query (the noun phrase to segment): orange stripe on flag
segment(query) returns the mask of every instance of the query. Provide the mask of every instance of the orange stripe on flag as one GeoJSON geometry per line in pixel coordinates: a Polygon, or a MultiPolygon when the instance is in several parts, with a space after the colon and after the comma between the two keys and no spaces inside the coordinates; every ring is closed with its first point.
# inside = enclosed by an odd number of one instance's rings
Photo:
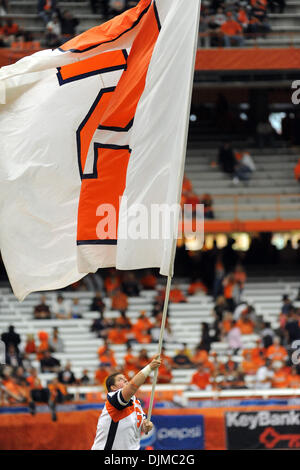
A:
{"type": "MultiPolygon", "coordinates": [[[[132,46],[127,62],[127,68],[123,73],[115,90],[104,94],[96,106],[94,111],[88,121],[82,129],[80,136],[83,141],[81,149],[82,168],[84,168],[85,160],[93,133],[97,126],[112,128],[125,128],[131,122],[134,117],[137,106],[144,89],[149,65],[155,44],[159,34],[159,29],[153,5],[142,20],[142,26],[132,46]]],[[[100,204],[110,204],[114,207],[118,223],[119,199],[123,194],[125,187],[127,167],[130,154],[128,149],[106,148],[99,146],[96,157],[97,161],[97,175],[83,179],[81,190],[78,212],[77,241],[97,241],[103,237],[96,234],[96,229],[99,216],[95,217],[100,204]]],[[[109,235],[102,238],[116,239],[117,225],[113,236],[109,235]]]]}
{"type": "Polygon", "coordinates": [[[147,11],[151,3],[151,0],[141,0],[137,6],[115,17],[111,20],[99,26],[94,27],[65,43],[59,48],[62,51],[71,51],[82,52],[96,47],[102,44],[112,42],[131,30],[138,24],[143,16],[147,11]]]}

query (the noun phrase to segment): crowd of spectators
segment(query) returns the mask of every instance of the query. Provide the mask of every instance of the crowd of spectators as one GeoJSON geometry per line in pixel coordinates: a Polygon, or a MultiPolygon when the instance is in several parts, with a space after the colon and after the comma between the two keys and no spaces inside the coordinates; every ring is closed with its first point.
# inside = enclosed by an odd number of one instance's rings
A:
{"type": "MultiPolygon", "coordinates": [[[[200,32],[200,45],[215,47],[230,47],[236,45],[242,47],[247,39],[259,36],[265,37],[271,30],[268,20],[268,12],[276,12],[283,13],[285,9],[285,0],[203,0],[201,5],[200,32]]],[[[55,48],[59,46],[76,35],[76,29],[81,20],[68,10],[60,11],[58,0],[37,0],[37,14],[44,24],[45,28],[43,37],[36,39],[32,33],[23,29],[12,19],[6,20],[5,24],[0,24],[0,47],[29,48],[38,48],[42,47],[55,48]]],[[[130,8],[138,5],[138,0],[90,0],[90,7],[93,14],[100,16],[102,20],[106,21],[130,8]]],[[[0,18],[10,14],[9,0],[0,0],[0,18]]]]}
{"type": "Polygon", "coordinates": [[[271,32],[271,27],[268,20],[268,12],[274,13],[276,12],[283,13],[285,8],[285,0],[204,0],[201,7],[200,28],[200,45],[207,47],[229,47],[236,46],[243,47],[248,39],[259,37],[264,37],[271,32]]]}
{"type": "MultiPolygon", "coordinates": [[[[56,404],[68,401],[73,398],[68,392],[68,385],[104,385],[107,375],[120,370],[130,378],[149,362],[148,352],[143,345],[158,343],[165,292],[153,270],[146,271],[139,279],[132,273],[120,273],[110,269],[103,281],[103,291],[96,291],[88,310],[100,313],[92,322],[89,330],[103,342],[96,353],[100,364],[94,372],[84,369],[80,377],[73,372],[70,360],[63,365],[56,355],[66,350],[57,326],[53,327],[51,335],[41,329],[36,336],[28,333],[24,347],[20,350],[21,338],[12,325],[1,337],[6,346],[5,366],[1,370],[0,397],[2,404],[25,404],[33,416],[36,412],[36,403],[48,403],[53,420],[57,419],[56,404]],[[129,297],[137,297],[142,289],[156,289],[151,312],[141,311],[136,321],[128,316],[129,297]],[[116,359],[113,346],[122,344],[127,348],[121,366],[116,359]],[[110,297],[110,309],[119,313],[113,318],[106,316],[107,301],[110,297]],[[41,375],[51,372],[53,377],[47,384],[41,382],[41,375]],[[40,364],[38,369],[31,364],[35,360],[40,364]]],[[[300,388],[300,367],[292,363],[291,357],[293,341],[300,340],[300,290],[293,301],[286,293],[282,298],[282,306],[278,313],[279,327],[275,330],[256,313],[254,306],[244,300],[243,293],[247,278],[244,267],[238,262],[225,267],[224,256],[217,256],[215,266],[215,275],[212,294],[215,301],[211,323],[198,323],[199,333],[199,343],[194,349],[185,344],[178,348],[178,338],[174,337],[168,315],[162,353],[163,363],[158,376],[158,383],[171,383],[174,369],[196,369],[187,388],[197,390],[216,390],[240,388],[300,388]],[[219,357],[211,345],[216,342],[226,343],[228,354],[224,357],[219,357]],[[243,345],[243,335],[253,335],[257,337],[255,347],[246,350],[243,345]],[[175,350],[172,356],[166,355],[166,348],[175,350]]],[[[76,318],[84,310],[77,310],[78,302],[68,303],[60,293],[52,306],[47,305],[45,296],[41,297],[40,303],[34,308],[34,318],[74,319],[74,305],[76,318]]],[[[205,295],[210,291],[199,277],[190,281],[186,292],[178,285],[174,285],[170,293],[170,303],[186,303],[191,295],[205,295]]]]}

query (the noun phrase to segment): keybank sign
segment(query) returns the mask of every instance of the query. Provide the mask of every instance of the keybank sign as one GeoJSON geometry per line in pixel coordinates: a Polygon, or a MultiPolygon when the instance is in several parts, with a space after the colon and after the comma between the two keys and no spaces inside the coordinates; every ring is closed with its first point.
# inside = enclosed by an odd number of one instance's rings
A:
{"type": "Polygon", "coordinates": [[[156,438],[153,447],[158,450],[188,450],[195,449],[199,450],[204,448],[204,425],[203,416],[199,415],[185,415],[181,416],[175,415],[174,416],[170,415],[164,416],[154,415],[151,420],[153,421],[156,429],[156,438]]]}

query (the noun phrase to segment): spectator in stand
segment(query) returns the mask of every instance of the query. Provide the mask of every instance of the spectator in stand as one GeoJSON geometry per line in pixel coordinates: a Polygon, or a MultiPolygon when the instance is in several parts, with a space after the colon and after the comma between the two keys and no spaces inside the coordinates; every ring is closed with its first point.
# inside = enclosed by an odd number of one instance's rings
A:
{"type": "Polygon", "coordinates": [[[115,322],[116,326],[119,326],[127,332],[125,333],[130,333],[132,329],[132,325],[131,320],[127,317],[126,312],[121,312],[119,317],[117,318],[115,322]]]}
{"type": "Polygon", "coordinates": [[[251,353],[246,353],[244,359],[241,364],[241,371],[246,375],[256,375],[258,369],[260,365],[258,362],[253,359],[251,353]]]}
{"type": "Polygon", "coordinates": [[[50,398],[50,392],[48,388],[47,387],[43,387],[41,381],[38,376],[38,372],[36,368],[30,368],[30,373],[26,380],[29,386],[30,392],[32,399],[32,401],[37,402],[48,403],[50,398]]]}
{"type": "Polygon", "coordinates": [[[173,378],[172,369],[172,365],[168,362],[167,358],[171,360],[172,361],[171,359],[164,355],[162,351],[161,358],[163,361],[160,367],[159,374],[157,379],[157,383],[160,384],[169,384],[171,383],[173,378]]]}
{"type": "Polygon", "coordinates": [[[242,265],[241,264],[237,264],[234,271],[235,289],[235,291],[234,300],[237,305],[241,300],[241,296],[244,289],[245,283],[247,278],[246,273],[242,265]]]}
{"type": "Polygon", "coordinates": [[[287,359],[288,355],[286,349],[282,346],[280,344],[280,338],[278,337],[274,337],[273,344],[268,347],[266,351],[266,357],[271,360],[274,361],[284,361],[287,359]]]}
{"type": "Polygon", "coordinates": [[[270,322],[265,322],[262,329],[260,334],[262,339],[263,345],[266,349],[273,344],[273,340],[275,336],[275,333],[271,327],[271,326],[270,322]]]}
{"type": "Polygon", "coordinates": [[[196,349],[194,354],[191,359],[193,363],[197,366],[204,363],[208,360],[208,354],[207,350],[203,349],[202,348],[200,344],[196,349]]]}
{"type": "Polygon", "coordinates": [[[220,372],[227,373],[232,373],[232,372],[237,370],[238,368],[238,364],[232,359],[232,355],[230,353],[227,357],[227,359],[224,363],[220,364],[220,372]]]}
{"type": "Polygon", "coordinates": [[[252,8],[251,12],[253,16],[255,16],[259,19],[261,20],[265,18],[267,14],[267,0],[250,0],[250,3],[252,8]]]}
{"type": "Polygon", "coordinates": [[[115,368],[117,367],[117,363],[115,358],[114,351],[110,349],[109,345],[108,340],[105,340],[103,346],[98,349],[98,353],[99,361],[100,363],[104,363],[110,368],[115,368]]]}
{"type": "Polygon", "coordinates": [[[78,26],[80,22],[78,18],[74,17],[72,13],[70,11],[66,10],[61,13],[59,9],[57,8],[58,19],[60,23],[61,29],[61,34],[65,43],[67,41],[76,35],[76,27],[78,26]]]}
{"type": "Polygon", "coordinates": [[[294,309],[292,309],[288,315],[286,323],[284,327],[284,329],[286,333],[286,337],[288,345],[292,345],[294,341],[300,340],[300,322],[299,313],[294,309]]]}
{"type": "MultiPolygon", "coordinates": [[[[138,356],[137,361],[137,366],[139,370],[147,366],[147,365],[150,361],[148,354],[146,349],[141,349],[138,356]]],[[[150,383],[150,377],[148,377],[145,383],[150,383]]]]}
{"type": "Polygon", "coordinates": [[[197,213],[197,205],[201,204],[201,200],[200,200],[199,196],[192,192],[189,192],[185,197],[184,205],[185,203],[184,211],[184,215],[188,217],[189,218],[196,217],[197,213]]]}
{"type": "Polygon", "coordinates": [[[233,174],[236,163],[236,161],[234,153],[232,148],[230,142],[225,142],[221,148],[219,149],[218,162],[221,168],[224,173],[233,174]]]}
{"type": "Polygon", "coordinates": [[[231,47],[232,45],[232,41],[234,41],[239,47],[243,47],[244,43],[243,30],[242,26],[236,21],[234,20],[231,12],[227,12],[227,21],[226,21],[221,25],[220,30],[223,34],[224,44],[225,47],[231,47]]]}
{"type": "Polygon", "coordinates": [[[109,331],[108,338],[108,342],[112,344],[123,344],[127,343],[127,336],[126,332],[122,327],[120,324],[115,324],[115,326],[109,331]]]}
{"type": "Polygon", "coordinates": [[[225,23],[227,19],[225,14],[224,13],[224,9],[222,7],[218,7],[220,8],[217,8],[216,13],[214,17],[214,22],[220,27],[225,23]]]}
{"type": "Polygon", "coordinates": [[[90,308],[91,311],[98,311],[103,314],[105,310],[106,306],[102,298],[101,292],[99,291],[98,291],[93,299],[90,308]]]}
{"type": "Polygon", "coordinates": [[[49,350],[44,352],[44,356],[43,357],[40,361],[41,371],[42,373],[47,372],[55,372],[55,373],[59,372],[60,366],[60,361],[55,358],[51,355],[49,350]]]}
{"type": "Polygon", "coordinates": [[[38,345],[37,352],[37,360],[41,360],[44,356],[45,352],[49,350],[49,337],[47,332],[43,331],[39,331],[38,333],[38,337],[40,341],[40,344],[38,345]]]}
{"type": "Polygon", "coordinates": [[[126,294],[121,291],[121,289],[117,289],[111,298],[111,310],[118,310],[121,312],[126,312],[126,311],[128,307],[128,298],[126,294]]]}
{"type": "Polygon", "coordinates": [[[205,194],[202,196],[202,200],[201,198],[200,203],[204,205],[204,218],[207,219],[213,219],[215,218],[213,208],[213,202],[212,198],[209,194],[205,194]]]}
{"type": "Polygon", "coordinates": [[[288,376],[288,388],[291,388],[300,389],[300,376],[297,371],[297,367],[293,366],[289,375],[288,376]]]}
{"type": "Polygon", "coordinates": [[[60,336],[59,335],[58,327],[54,327],[53,330],[52,335],[49,340],[49,348],[50,352],[55,352],[59,353],[64,352],[64,343],[60,336]]]}
{"type": "Polygon", "coordinates": [[[207,294],[208,290],[204,283],[198,278],[194,278],[196,279],[193,279],[188,289],[188,295],[196,295],[200,293],[205,294],[207,294]]]}
{"type": "Polygon", "coordinates": [[[268,22],[266,17],[259,18],[253,14],[249,17],[249,22],[248,27],[246,32],[250,39],[254,37],[256,37],[260,36],[264,38],[265,37],[267,33],[271,32],[271,28],[268,22]]]}
{"type": "Polygon", "coordinates": [[[124,357],[124,375],[131,379],[133,377],[134,377],[139,370],[138,367],[138,359],[133,353],[133,352],[132,348],[130,344],[127,344],[126,350],[126,354],[124,357]]]}
{"type": "Polygon", "coordinates": [[[139,370],[149,363],[148,353],[146,349],[141,349],[138,356],[137,361],[137,366],[139,370]]]}
{"type": "Polygon", "coordinates": [[[178,285],[175,285],[173,289],[170,292],[169,301],[173,303],[183,303],[187,302],[187,300],[182,291],[179,287],[178,285]]]}
{"type": "Polygon", "coordinates": [[[24,350],[26,354],[32,354],[36,353],[36,346],[34,336],[33,334],[27,334],[26,341],[25,349],[24,350]]]}
{"type": "Polygon", "coordinates": [[[104,282],[105,289],[108,296],[110,296],[112,295],[120,288],[121,284],[120,278],[117,276],[115,272],[112,272],[111,275],[107,276],[104,282]]]}
{"type": "Polygon", "coordinates": [[[58,17],[57,13],[56,13],[52,15],[52,19],[47,23],[46,27],[45,36],[46,46],[49,47],[55,48],[60,46],[63,42],[63,40],[61,36],[61,26],[58,17]]]}
{"type": "Polygon", "coordinates": [[[232,319],[233,321],[232,313],[227,311],[226,311],[223,316],[223,319],[221,323],[222,337],[224,339],[230,331],[232,327],[232,319]]]}
{"type": "Polygon", "coordinates": [[[247,182],[251,179],[252,174],[256,169],[256,167],[252,158],[249,153],[250,152],[244,151],[242,154],[240,161],[238,162],[235,168],[235,171],[233,180],[234,184],[238,184],[240,181],[247,182]]]}
{"type": "Polygon", "coordinates": [[[4,393],[8,396],[9,402],[10,404],[21,403],[28,403],[29,409],[31,414],[34,415],[35,413],[35,405],[31,397],[30,393],[29,388],[24,381],[21,381],[12,375],[6,381],[3,385],[3,389],[4,393]]]}
{"type": "Polygon", "coordinates": [[[217,255],[215,266],[214,274],[213,289],[213,297],[216,302],[216,298],[223,297],[223,282],[225,273],[224,266],[222,261],[222,257],[219,255],[217,255]]]}
{"type": "Polygon", "coordinates": [[[286,6],[286,0],[268,0],[268,5],[270,8],[271,13],[275,13],[276,11],[276,5],[278,8],[278,12],[283,14],[286,6]]]}
{"type": "Polygon", "coordinates": [[[287,372],[283,366],[283,363],[279,361],[275,361],[273,365],[274,369],[274,375],[272,379],[272,388],[288,388],[289,381],[287,372]]]}
{"type": "Polygon", "coordinates": [[[10,18],[8,19],[7,19],[3,28],[3,34],[6,40],[10,42],[11,42],[15,41],[16,37],[22,32],[19,27],[18,24],[13,21],[14,20],[10,18]]]}
{"type": "Polygon", "coordinates": [[[221,47],[223,44],[223,35],[221,31],[220,32],[220,27],[219,23],[215,21],[215,15],[210,15],[207,19],[208,34],[210,38],[210,47],[221,47]]]}
{"type": "Polygon", "coordinates": [[[133,326],[133,331],[135,335],[139,332],[141,331],[150,330],[153,326],[153,324],[147,316],[146,313],[146,311],[142,310],[136,322],[133,326]]]}
{"type": "Polygon", "coordinates": [[[300,159],[299,159],[297,164],[294,169],[294,175],[296,180],[300,183],[300,159]]]}
{"type": "Polygon", "coordinates": [[[253,322],[249,317],[248,315],[243,315],[236,323],[237,326],[240,330],[242,335],[246,335],[253,334],[254,332],[254,326],[255,326],[253,322]]]}
{"type": "Polygon", "coordinates": [[[76,378],[72,370],[71,369],[71,363],[68,361],[65,366],[58,374],[58,379],[60,383],[67,385],[75,384],[76,382],[76,378]]]}
{"type": "Polygon", "coordinates": [[[203,365],[200,365],[197,370],[192,376],[190,386],[191,389],[196,390],[198,389],[205,390],[211,389],[211,381],[210,374],[204,369],[203,365]]]}
{"type": "Polygon", "coordinates": [[[10,346],[8,345],[13,345],[15,349],[16,352],[19,352],[19,346],[21,342],[21,339],[19,334],[15,332],[14,326],[12,325],[10,325],[7,332],[2,333],[1,338],[7,349],[10,346]]]}
{"type": "Polygon", "coordinates": [[[231,328],[227,335],[227,341],[230,349],[232,349],[234,354],[235,354],[241,349],[242,349],[243,344],[242,346],[241,332],[239,328],[234,320],[232,320],[231,324],[231,328]]]}
{"type": "Polygon", "coordinates": [[[186,369],[191,368],[193,367],[193,363],[190,358],[186,350],[186,344],[184,344],[182,349],[177,352],[173,359],[174,368],[186,369]]]}
{"type": "Polygon", "coordinates": [[[210,351],[211,343],[213,340],[211,336],[210,335],[210,329],[208,323],[204,322],[202,322],[201,325],[201,340],[199,346],[202,349],[207,351],[208,352],[210,351]]]}
{"type": "Polygon", "coordinates": [[[70,308],[71,310],[71,318],[82,318],[83,308],[79,303],[79,299],[74,297],[73,302],[70,308]]]}
{"type": "Polygon", "coordinates": [[[233,312],[235,308],[235,303],[233,295],[233,290],[236,283],[234,274],[230,273],[225,277],[223,281],[224,295],[227,305],[228,311],[233,312]]]}
{"type": "Polygon", "coordinates": [[[272,364],[272,361],[268,360],[267,360],[265,364],[258,368],[256,375],[255,388],[258,389],[270,389],[272,385],[272,380],[274,376],[274,372],[272,364]]]}
{"type": "Polygon", "coordinates": [[[63,296],[59,294],[57,297],[57,299],[53,304],[52,309],[54,316],[55,317],[59,319],[70,319],[71,317],[70,302],[66,301],[63,296]]]}
{"type": "Polygon", "coordinates": [[[5,363],[15,369],[20,366],[22,366],[22,358],[20,354],[16,349],[14,345],[15,344],[9,343],[7,347],[6,348],[6,352],[5,363]]]}
{"type": "Polygon", "coordinates": [[[237,20],[242,27],[243,29],[243,33],[247,32],[247,29],[249,24],[249,20],[247,11],[245,7],[239,5],[237,15],[237,20]]]}
{"type": "Polygon", "coordinates": [[[282,302],[283,302],[281,309],[281,314],[287,316],[293,309],[293,305],[292,301],[287,294],[284,294],[282,298],[282,302]]]}
{"type": "Polygon", "coordinates": [[[140,281],[142,286],[144,290],[153,290],[156,288],[157,282],[157,278],[148,270],[141,279],[140,281]]]}
{"type": "Polygon", "coordinates": [[[222,321],[224,313],[227,309],[227,305],[224,296],[221,296],[217,297],[215,305],[213,309],[213,312],[216,316],[219,321],[222,321]]]}
{"type": "Polygon", "coordinates": [[[42,19],[45,25],[52,19],[52,15],[56,12],[56,0],[38,0],[37,7],[38,12],[38,16],[42,19]]]}
{"type": "Polygon", "coordinates": [[[150,333],[151,330],[143,329],[145,330],[139,330],[135,332],[135,337],[136,341],[140,344],[148,344],[152,342],[152,337],[150,333]]]}
{"type": "Polygon", "coordinates": [[[34,319],[50,319],[51,317],[51,313],[49,305],[46,304],[46,298],[43,294],[40,299],[40,304],[34,307],[34,314],[33,312],[34,319]]]}
{"type": "Polygon", "coordinates": [[[128,296],[139,296],[140,291],[140,287],[139,284],[135,278],[134,274],[129,272],[125,274],[122,283],[122,291],[128,296]]]}
{"type": "Polygon", "coordinates": [[[96,333],[98,338],[106,339],[109,331],[109,329],[113,327],[113,323],[109,320],[104,318],[104,314],[100,312],[99,317],[94,320],[91,326],[91,331],[96,333]]]}
{"type": "Polygon", "coordinates": [[[89,376],[89,371],[88,369],[84,369],[82,372],[82,375],[79,380],[80,385],[89,385],[91,382],[91,380],[89,376]]]}
{"type": "MultiPolygon", "coordinates": [[[[152,337],[152,342],[158,343],[159,341],[161,328],[162,314],[163,313],[161,313],[157,315],[157,316],[152,327],[149,331],[152,337]]],[[[166,321],[163,339],[165,343],[170,343],[174,342],[174,338],[167,318],[166,321]]]]}
{"type": "Polygon", "coordinates": [[[105,363],[100,363],[98,367],[95,372],[94,377],[94,381],[95,385],[100,385],[104,387],[106,378],[110,375],[110,370],[109,366],[105,363]]]}
{"type": "Polygon", "coordinates": [[[56,409],[56,404],[59,403],[63,403],[67,401],[70,397],[67,393],[66,386],[63,384],[59,383],[58,379],[54,378],[51,382],[48,387],[50,392],[50,398],[49,405],[52,412],[52,420],[55,421],[57,420],[56,409]]]}

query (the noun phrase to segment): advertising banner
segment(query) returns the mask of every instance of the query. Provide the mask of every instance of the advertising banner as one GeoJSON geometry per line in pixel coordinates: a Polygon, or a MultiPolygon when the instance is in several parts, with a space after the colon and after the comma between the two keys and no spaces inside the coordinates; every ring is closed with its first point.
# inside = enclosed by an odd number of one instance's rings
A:
{"type": "Polygon", "coordinates": [[[233,450],[242,449],[300,449],[300,410],[274,411],[276,410],[263,410],[254,412],[229,412],[225,413],[227,449],[233,450]]]}
{"type": "Polygon", "coordinates": [[[152,432],[142,437],[141,444],[141,448],[144,449],[148,447],[158,450],[200,450],[204,448],[204,421],[202,415],[193,416],[191,415],[174,415],[162,416],[154,415],[151,419],[154,425],[152,432]]]}

